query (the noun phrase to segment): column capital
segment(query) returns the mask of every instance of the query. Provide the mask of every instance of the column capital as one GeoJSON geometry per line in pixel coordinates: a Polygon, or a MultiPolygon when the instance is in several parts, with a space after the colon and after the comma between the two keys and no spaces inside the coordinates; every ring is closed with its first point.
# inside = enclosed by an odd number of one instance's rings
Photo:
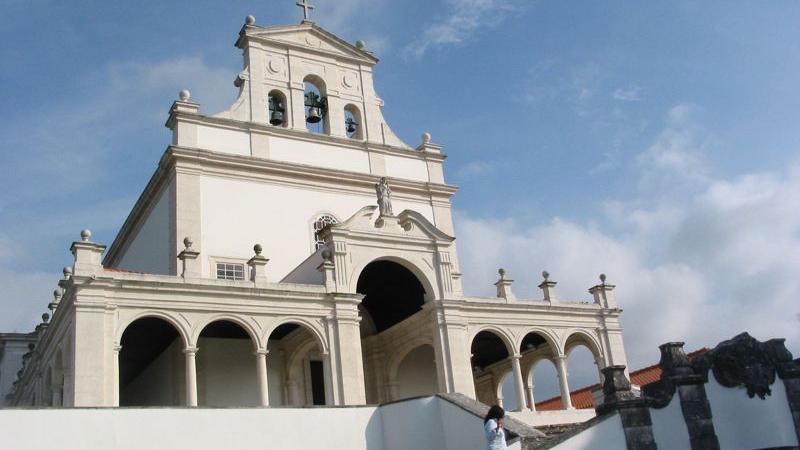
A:
{"type": "Polygon", "coordinates": [[[184,354],[189,355],[189,354],[193,355],[197,353],[199,349],[198,347],[187,347],[182,350],[182,351],[184,354]]]}
{"type": "Polygon", "coordinates": [[[117,354],[121,351],[122,347],[120,344],[116,343],[112,346],[112,350],[117,354]]]}
{"type": "Polygon", "coordinates": [[[265,358],[269,353],[269,350],[265,349],[256,349],[253,354],[257,356],[261,356],[262,354],[265,358]]]}
{"type": "Polygon", "coordinates": [[[516,353],[509,356],[509,358],[513,360],[520,360],[522,357],[522,355],[518,353],[516,353]]]}

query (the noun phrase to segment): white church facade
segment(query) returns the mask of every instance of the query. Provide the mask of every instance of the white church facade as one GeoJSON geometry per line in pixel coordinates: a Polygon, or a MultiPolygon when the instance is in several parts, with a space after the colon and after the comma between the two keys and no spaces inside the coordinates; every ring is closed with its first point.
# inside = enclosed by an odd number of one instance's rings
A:
{"type": "Polygon", "coordinates": [[[530,411],[536,402],[532,371],[540,360],[550,359],[557,368],[564,406],[571,409],[566,360],[572,348],[586,346],[600,368],[627,364],[614,287],[604,279],[589,289],[593,301],[568,301],[557,298],[554,282],[544,273],[541,298],[519,298],[501,269],[495,297],[475,297],[463,293],[451,203],[458,188],[445,182],[443,148],[424,134],[418,146],[408,146],[394,134],[382,115],[383,102],[373,87],[373,69],[379,60],[360,41],[353,46],[306,19],[298,25],[261,27],[249,16],[235,44],[243,53],[243,68],[234,81],[240,96],[227,111],[208,116],[185,90],[171,107],[167,124],[173,136],[155,171],[110,247],[93,241],[87,229],[71,247],[75,265],[66,268],[50,307],[53,316],[38,327],[6,404],[44,406],[275,406],[376,404],[433,393],[460,393],[488,404],[502,402],[500,384],[507,372],[513,375],[517,404],[530,411]]]}

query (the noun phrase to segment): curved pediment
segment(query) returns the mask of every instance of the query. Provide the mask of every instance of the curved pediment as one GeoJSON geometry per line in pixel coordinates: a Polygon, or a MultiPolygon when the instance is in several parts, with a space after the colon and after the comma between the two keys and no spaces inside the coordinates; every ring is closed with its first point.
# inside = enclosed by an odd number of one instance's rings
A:
{"type": "Polygon", "coordinates": [[[415,238],[445,243],[453,242],[455,238],[445,233],[439,229],[420,213],[407,209],[394,216],[381,216],[378,208],[375,204],[362,208],[344,222],[330,226],[330,230],[334,235],[338,232],[361,232],[391,236],[415,238]]]}

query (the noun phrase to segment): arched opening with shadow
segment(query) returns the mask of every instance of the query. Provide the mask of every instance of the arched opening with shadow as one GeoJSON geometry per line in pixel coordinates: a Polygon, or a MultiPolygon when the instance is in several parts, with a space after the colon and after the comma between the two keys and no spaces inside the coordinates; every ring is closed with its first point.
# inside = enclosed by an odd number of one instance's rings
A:
{"type": "Polygon", "coordinates": [[[400,264],[392,261],[381,260],[368,264],[360,274],[357,284],[357,292],[364,295],[362,303],[363,309],[368,317],[367,322],[374,324],[376,334],[380,333],[397,324],[421,310],[424,303],[425,290],[416,276],[400,264]]]}
{"type": "Polygon", "coordinates": [[[267,346],[267,364],[269,395],[270,406],[299,406],[332,404],[329,363],[318,338],[306,325],[295,323],[284,323],[273,330],[270,334],[267,346]]]}
{"type": "Polygon", "coordinates": [[[471,345],[471,363],[477,400],[490,405],[497,404],[499,400],[498,395],[501,379],[510,366],[508,346],[504,340],[496,332],[485,330],[478,333],[473,339],[471,345]]]}
{"type": "MultiPolygon", "coordinates": [[[[549,398],[554,385],[556,394],[558,391],[558,379],[557,374],[550,378],[534,377],[534,370],[541,360],[552,360],[557,355],[557,351],[550,339],[541,333],[533,331],[526,334],[521,341],[519,350],[521,357],[521,366],[524,378],[523,382],[525,391],[524,396],[528,408],[537,401],[549,398]],[[542,382],[538,385],[535,383],[542,382]]],[[[553,369],[555,372],[555,365],[553,369]]]]}
{"type": "Polygon", "coordinates": [[[434,348],[431,345],[425,344],[415,348],[402,357],[395,371],[392,383],[392,400],[421,396],[432,395],[438,392],[437,379],[437,373],[434,348]]]}
{"type": "Polygon", "coordinates": [[[210,323],[203,328],[198,339],[196,360],[198,405],[203,406],[225,407],[258,406],[260,397],[257,376],[256,358],[254,354],[255,346],[251,337],[241,325],[228,320],[219,320],[210,323]]]}
{"type": "Polygon", "coordinates": [[[560,388],[556,366],[549,358],[543,357],[536,360],[530,368],[526,381],[533,391],[532,395],[537,410],[556,410],[563,409],[560,397],[560,388]]]}
{"type": "MultiPolygon", "coordinates": [[[[386,260],[377,260],[366,265],[359,275],[356,292],[365,295],[358,309],[361,317],[362,356],[364,363],[365,391],[367,403],[379,403],[398,399],[400,394],[399,388],[392,379],[392,358],[409,349],[417,346],[420,341],[433,342],[433,315],[422,308],[425,302],[426,291],[421,282],[413,272],[398,262],[386,260]]],[[[408,386],[422,386],[425,388],[408,388],[415,391],[427,390],[432,386],[438,388],[437,369],[432,369],[426,363],[424,373],[417,374],[417,379],[408,386]]],[[[435,360],[435,355],[428,359],[429,354],[425,357],[430,361],[435,360]]],[[[419,353],[414,358],[424,358],[419,353]]]]}
{"type": "Polygon", "coordinates": [[[176,327],[164,320],[153,317],[145,317],[137,320],[127,326],[120,339],[119,366],[119,406],[179,406],[185,404],[185,368],[183,350],[185,346],[176,327]]]}

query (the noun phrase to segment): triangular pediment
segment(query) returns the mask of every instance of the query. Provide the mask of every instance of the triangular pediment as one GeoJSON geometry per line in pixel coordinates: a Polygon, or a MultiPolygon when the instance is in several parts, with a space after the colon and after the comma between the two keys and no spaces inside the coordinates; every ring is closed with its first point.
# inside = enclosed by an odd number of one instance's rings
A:
{"type": "Polygon", "coordinates": [[[290,47],[299,48],[328,55],[337,58],[344,58],[357,60],[366,64],[375,65],[379,60],[369,52],[362,50],[313,23],[309,22],[304,22],[298,25],[266,27],[248,26],[243,29],[237,46],[241,46],[242,38],[252,39],[256,41],[269,42],[290,47]]]}
{"type": "Polygon", "coordinates": [[[408,238],[447,243],[453,242],[455,238],[448,235],[439,229],[420,213],[412,210],[405,210],[395,216],[381,216],[377,206],[373,205],[363,208],[344,222],[331,226],[330,229],[334,234],[338,232],[359,232],[383,235],[389,237],[408,238]]]}

